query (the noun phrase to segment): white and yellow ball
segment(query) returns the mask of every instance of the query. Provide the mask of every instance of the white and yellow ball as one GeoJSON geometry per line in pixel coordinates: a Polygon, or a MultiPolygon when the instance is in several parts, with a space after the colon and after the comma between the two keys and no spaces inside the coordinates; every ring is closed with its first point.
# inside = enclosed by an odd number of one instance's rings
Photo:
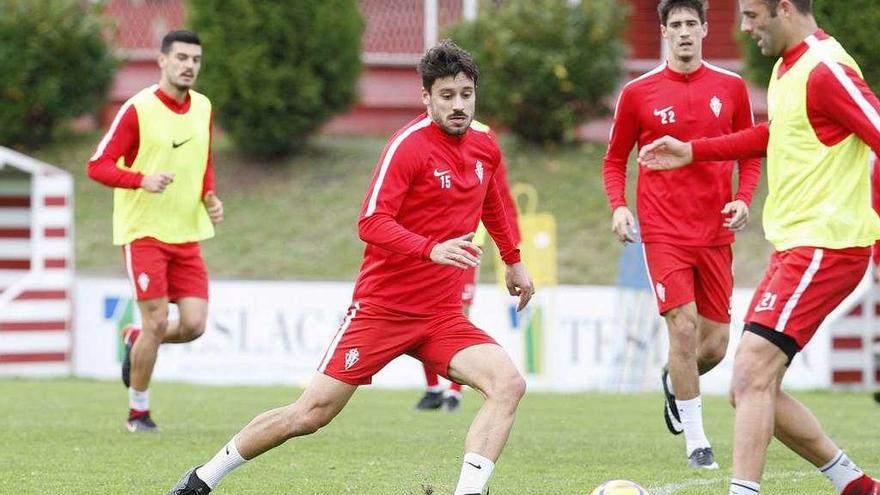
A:
{"type": "Polygon", "coordinates": [[[591,492],[591,495],[650,495],[646,489],[634,482],[626,480],[612,480],[604,483],[591,492]]]}

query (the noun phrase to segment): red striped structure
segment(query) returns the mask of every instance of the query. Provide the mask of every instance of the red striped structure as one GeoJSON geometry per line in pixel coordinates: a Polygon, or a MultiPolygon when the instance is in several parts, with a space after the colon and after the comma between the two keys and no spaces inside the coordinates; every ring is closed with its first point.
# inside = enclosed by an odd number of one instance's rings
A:
{"type": "Polygon", "coordinates": [[[70,175],[57,168],[0,146],[0,375],[68,375],[71,369],[73,266],[72,181],[70,175]]]}
{"type": "Polygon", "coordinates": [[[869,273],[855,293],[836,311],[840,316],[826,323],[826,328],[831,334],[830,376],[832,385],[842,387],[870,388],[880,382],[880,372],[877,365],[880,360],[880,291],[869,273]]]}

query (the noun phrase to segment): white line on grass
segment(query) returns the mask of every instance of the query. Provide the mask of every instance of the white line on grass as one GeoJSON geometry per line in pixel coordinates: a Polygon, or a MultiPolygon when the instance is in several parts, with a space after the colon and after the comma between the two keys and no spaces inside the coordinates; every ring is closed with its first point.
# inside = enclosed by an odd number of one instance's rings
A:
{"type": "Polygon", "coordinates": [[[678,483],[673,483],[661,486],[650,491],[651,495],[671,495],[680,491],[686,488],[697,486],[710,485],[719,483],[725,481],[722,477],[715,479],[694,479],[688,480],[678,483]]]}
{"type": "MultiPolygon", "coordinates": [[[[670,483],[650,490],[651,495],[672,495],[690,487],[712,485],[720,483],[725,483],[729,480],[725,477],[720,478],[714,478],[708,479],[704,478],[687,480],[677,483],[670,483]]],[[[764,480],[773,479],[798,479],[803,478],[813,472],[810,471],[787,471],[785,472],[772,473],[764,476],[764,480]]]]}

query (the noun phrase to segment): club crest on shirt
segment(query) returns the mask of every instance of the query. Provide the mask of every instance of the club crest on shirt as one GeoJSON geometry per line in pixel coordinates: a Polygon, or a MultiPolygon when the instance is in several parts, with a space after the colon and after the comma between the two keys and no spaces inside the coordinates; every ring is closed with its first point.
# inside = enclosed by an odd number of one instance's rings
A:
{"type": "Polygon", "coordinates": [[[478,178],[480,183],[482,184],[483,180],[483,171],[484,171],[482,162],[479,160],[477,160],[475,166],[475,172],[478,178]]]}
{"type": "Polygon", "coordinates": [[[722,102],[717,96],[713,96],[710,102],[710,107],[717,119],[720,115],[722,107],[722,102]]]}
{"type": "Polygon", "coordinates": [[[359,359],[359,352],[357,348],[352,348],[346,352],[345,356],[345,360],[344,369],[347,370],[351,368],[359,359]]]}

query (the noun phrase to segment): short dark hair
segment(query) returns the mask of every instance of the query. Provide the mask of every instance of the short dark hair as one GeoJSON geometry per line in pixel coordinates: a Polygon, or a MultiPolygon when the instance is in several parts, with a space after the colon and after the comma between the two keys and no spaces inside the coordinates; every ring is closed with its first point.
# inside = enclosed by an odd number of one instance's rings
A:
{"type": "Polygon", "coordinates": [[[476,87],[479,76],[479,71],[470,54],[459,47],[451,39],[444,39],[428,50],[419,62],[417,70],[422,79],[423,88],[429,92],[435,80],[450,76],[454,77],[460,73],[471,79],[476,87]]]}
{"type": "Polygon", "coordinates": [[[706,23],[705,4],[704,6],[703,0],[661,0],[658,5],[657,10],[661,25],[666,26],[670,14],[673,10],[680,9],[688,9],[696,12],[702,25],[706,23]]]}
{"type": "Polygon", "coordinates": [[[200,40],[197,34],[191,31],[185,30],[178,30],[167,33],[163,38],[161,44],[161,52],[167,54],[170,52],[171,47],[174,42],[180,42],[189,44],[193,44],[201,46],[200,40]]]}
{"type": "MultiPolygon", "coordinates": [[[[790,0],[795,6],[799,13],[806,15],[812,13],[812,0],[790,0]]],[[[770,10],[771,15],[774,17],[776,16],[776,9],[780,1],[781,0],[761,0],[766,4],[770,10]]]]}

